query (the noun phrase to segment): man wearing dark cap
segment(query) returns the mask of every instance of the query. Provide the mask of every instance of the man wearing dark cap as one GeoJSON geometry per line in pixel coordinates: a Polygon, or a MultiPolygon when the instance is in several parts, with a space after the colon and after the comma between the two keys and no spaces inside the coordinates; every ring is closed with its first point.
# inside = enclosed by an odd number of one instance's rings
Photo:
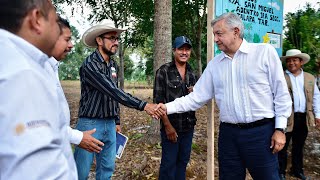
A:
{"type": "MultiPolygon", "coordinates": [[[[190,111],[179,114],[173,114],[161,117],[161,132],[162,154],[159,176],[159,180],[178,180],[186,178],[186,167],[189,161],[190,157],[193,134],[196,122],[195,111],[190,111]]],[[[177,98],[187,95],[192,91],[192,88],[196,82],[196,78],[190,66],[187,62],[190,57],[192,45],[190,39],[184,36],[179,36],[174,40],[173,47],[174,61],[164,64],[157,70],[155,80],[153,96],[154,103],[165,103],[170,102],[177,98]]]]}

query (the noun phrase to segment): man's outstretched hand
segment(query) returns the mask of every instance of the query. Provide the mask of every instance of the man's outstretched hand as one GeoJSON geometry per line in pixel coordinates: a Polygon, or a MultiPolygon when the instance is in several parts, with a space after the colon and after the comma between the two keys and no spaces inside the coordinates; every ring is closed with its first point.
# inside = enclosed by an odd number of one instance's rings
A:
{"type": "Polygon", "coordinates": [[[78,145],[79,147],[84,149],[90,152],[94,152],[98,153],[103,149],[99,146],[104,146],[104,143],[96,139],[91,135],[94,133],[95,133],[96,129],[91,129],[93,130],[84,131],[83,133],[83,137],[79,145],[78,145]]]}

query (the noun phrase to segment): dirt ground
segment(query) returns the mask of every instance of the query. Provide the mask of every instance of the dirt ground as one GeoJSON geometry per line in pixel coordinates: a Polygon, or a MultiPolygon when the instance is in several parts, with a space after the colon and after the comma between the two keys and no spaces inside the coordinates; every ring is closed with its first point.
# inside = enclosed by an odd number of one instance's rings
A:
{"type": "MultiPolygon", "coordinates": [[[[116,170],[113,177],[114,180],[150,180],[157,179],[161,156],[161,152],[160,139],[159,135],[148,131],[152,123],[158,123],[150,118],[146,113],[125,107],[126,106],[121,106],[121,119],[122,133],[128,136],[129,140],[121,159],[117,159],[116,164],[116,170]]],[[[207,109],[206,106],[197,111],[196,115],[198,119],[194,135],[191,158],[187,168],[187,180],[205,180],[207,164],[206,165],[207,147],[206,141],[207,137],[207,129],[206,125],[207,119],[207,109]]],[[[305,174],[313,180],[320,180],[320,147],[315,148],[315,144],[320,143],[320,131],[315,131],[309,132],[309,133],[305,148],[305,156],[304,160],[305,174]]],[[[77,116],[80,92],[80,85],[79,81],[63,81],[62,85],[70,107],[71,115],[71,125],[74,126],[77,120],[77,116]]],[[[139,88],[125,88],[125,91],[131,93],[131,94],[152,103],[152,89],[148,88],[144,88],[140,86],[139,88]]],[[[215,138],[217,138],[218,128],[218,110],[215,111],[215,138]]],[[[215,158],[215,179],[218,179],[218,165],[217,158],[215,158]]],[[[217,157],[217,139],[215,139],[215,157],[217,157]]],[[[94,179],[94,171],[92,171],[89,179],[94,179]]],[[[287,174],[287,179],[291,180],[295,179],[287,174]]],[[[252,179],[249,174],[246,179],[252,179]]]]}

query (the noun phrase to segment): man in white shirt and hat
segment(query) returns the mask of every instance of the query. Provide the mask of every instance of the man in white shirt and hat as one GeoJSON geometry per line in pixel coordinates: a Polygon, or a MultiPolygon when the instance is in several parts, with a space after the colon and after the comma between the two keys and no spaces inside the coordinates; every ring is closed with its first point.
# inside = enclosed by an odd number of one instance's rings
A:
{"type": "Polygon", "coordinates": [[[281,57],[281,60],[285,62],[287,69],[285,72],[285,76],[291,98],[293,99],[292,113],[288,120],[287,124],[286,137],[286,143],[283,149],[278,153],[280,171],[279,171],[280,179],[285,179],[287,164],[287,152],[290,141],[292,140],[292,156],[290,174],[298,178],[303,179],[307,179],[304,174],[303,167],[303,152],[305,141],[307,137],[309,129],[316,125],[320,128],[320,95],[319,90],[317,86],[315,77],[311,74],[303,71],[302,66],[310,61],[310,57],[308,54],[304,53],[297,49],[291,49],[287,51],[285,56],[281,57]]]}
{"type": "MultiPolygon", "coordinates": [[[[155,105],[150,104],[131,95],[118,88],[118,67],[116,62],[112,57],[117,51],[119,43],[119,35],[126,29],[117,28],[111,20],[104,20],[85,31],[82,40],[86,46],[96,48],[94,52],[87,57],[80,68],[81,94],[79,112],[79,119],[76,128],[81,131],[85,131],[97,128],[93,136],[104,143],[101,153],[95,153],[96,159],[96,180],[106,180],[111,179],[115,166],[116,148],[116,131],[120,131],[120,114],[119,103],[131,108],[139,110],[144,110],[149,114],[154,114],[155,105]]],[[[79,179],[82,180],[87,179],[93,159],[94,155],[80,148],[76,147],[74,155],[76,161],[79,179]]]]}

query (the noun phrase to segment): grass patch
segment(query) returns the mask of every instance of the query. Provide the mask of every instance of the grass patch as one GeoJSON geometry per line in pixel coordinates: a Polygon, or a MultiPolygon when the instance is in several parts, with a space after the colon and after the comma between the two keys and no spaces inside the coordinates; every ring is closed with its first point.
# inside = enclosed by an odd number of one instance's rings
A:
{"type": "Polygon", "coordinates": [[[195,144],[197,143],[192,143],[192,150],[197,153],[200,153],[200,149],[199,145],[195,144]]]}

